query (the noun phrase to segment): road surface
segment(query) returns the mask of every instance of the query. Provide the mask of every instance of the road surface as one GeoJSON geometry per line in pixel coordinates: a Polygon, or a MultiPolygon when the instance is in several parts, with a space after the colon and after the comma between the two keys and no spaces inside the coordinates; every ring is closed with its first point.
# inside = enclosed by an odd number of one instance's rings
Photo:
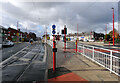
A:
{"type": "Polygon", "coordinates": [[[8,58],[22,49],[27,46],[30,46],[29,42],[24,42],[22,43],[15,43],[15,45],[11,47],[3,47],[2,50],[2,61],[3,61],[8,58]]]}
{"type": "Polygon", "coordinates": [[[44,44],[40,43],[36,43],[32,45],[31,44],[28,48],[27,46],[24,50],[18,52],[17,54],[13,55],[1,63],[0,64],[2,64],[2,82],[5,83],[16,81],[14,82],[17,83],[20,81],[25,81],[23,82],[29,81],[27,82],[32,83],[34,81],[45,81],[46,77],[44,76],[46,76],[47,66],[47,55],[45,55],[45,49],[44,44]]]}

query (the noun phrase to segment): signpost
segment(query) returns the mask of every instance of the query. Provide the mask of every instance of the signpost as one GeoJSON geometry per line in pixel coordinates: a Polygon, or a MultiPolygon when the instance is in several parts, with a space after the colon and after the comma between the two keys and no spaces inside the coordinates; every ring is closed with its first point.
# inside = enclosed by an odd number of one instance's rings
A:
{"type": "Polygon", "coordinates": [[[53,73],[55,71],[56,65],[56,53],[57,51],[55,39],[55,35],[56,31],[55,30],[56,26],[54,25],[52,25],[52,27],[53,31],[52,29],[53,37],[53,73]]]}

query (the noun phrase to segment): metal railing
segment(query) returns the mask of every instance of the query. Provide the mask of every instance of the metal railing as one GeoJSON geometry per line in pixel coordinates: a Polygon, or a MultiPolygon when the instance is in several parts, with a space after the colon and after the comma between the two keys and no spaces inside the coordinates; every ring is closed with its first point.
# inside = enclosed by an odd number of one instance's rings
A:
{"type": "Polygon", "coordinates": [[[120,52],[118,51],[116,51],[108,49],[98,47],[94,46],[80,44],[78,46],[78,52],[89,59],[104,67],[110,71],[110,74],[112,72],[119,76],[120,76],[120,52]]]}
{"type": "Polygon", "coordinates": [[[52,48],[53,46],[53,41],[49,40],[47,42],[52,48]]]}

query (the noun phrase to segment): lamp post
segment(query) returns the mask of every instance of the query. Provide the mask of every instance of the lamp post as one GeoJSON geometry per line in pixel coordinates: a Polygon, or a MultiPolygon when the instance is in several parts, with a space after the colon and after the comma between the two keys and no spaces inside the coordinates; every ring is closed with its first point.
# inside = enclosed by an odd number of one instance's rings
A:
{"type": "Polygon", "coordinates": [[[107,41],[107,25],[106,23],[105,32],[105,41],[107,41]]]}
{"type": "Polygon", "coordinates": [[[112,8],[113,10],[113,47],[114,45],[114,8],[112,8]]]}
{"type": "Polygon", "coordinates": [[[19,40],[19,31],[18,27],[19,21],[17,21],[17,44],[19,40]]]}

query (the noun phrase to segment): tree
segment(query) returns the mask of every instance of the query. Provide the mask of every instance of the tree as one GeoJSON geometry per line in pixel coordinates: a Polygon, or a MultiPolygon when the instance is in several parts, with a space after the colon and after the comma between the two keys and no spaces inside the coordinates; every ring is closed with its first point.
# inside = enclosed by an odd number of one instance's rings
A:
{"type": "Polygon", "coordinates": [[[36,40],[36,34],[31,32],[29,34],[30,38],[33,38],[31,39],[36,40]]]}
{"type": "MultiPolygon", "coordinates": [[[[115,39],[118,39],[119,38],[119,34],[117,30],[115,29],[114,28],[114,33],[115,39]]],[[[109,34],[112,39],[113,37],[113,31],[110,31],[109,34]]]]}
{"type": "Polygon", "coordinates": [[[108,42],[111,38],[109,34],[107,34],[103,36],[105,37],[103,38],[107,39],[108,42]]]}

